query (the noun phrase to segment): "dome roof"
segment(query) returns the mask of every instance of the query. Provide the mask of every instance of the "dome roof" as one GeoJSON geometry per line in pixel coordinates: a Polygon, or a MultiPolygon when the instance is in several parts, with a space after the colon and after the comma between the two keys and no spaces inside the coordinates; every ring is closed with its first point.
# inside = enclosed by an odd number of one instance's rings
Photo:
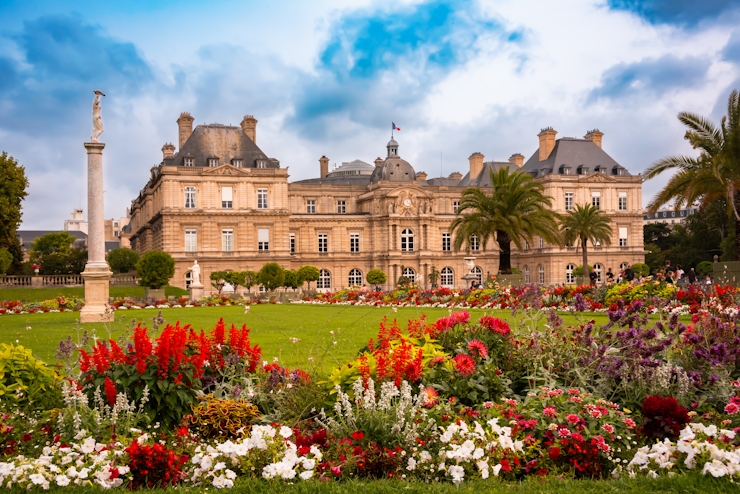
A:
{"type": "Polygon", "coordinates": [[[392,156],[384,160],[383,163],[376,167],[371,177],[371,182],[376,182],[381,180],[398,181],[412,181],[416,179],[416,174],[412,166],[406,161],[397,156],[392,156]]]}
{"type": "Polygon", "coordinates": [[[390,141],[388,142],[387,147],[393,146],[398,147],[399,145],[397,141],[392,137],[390,141]]]}

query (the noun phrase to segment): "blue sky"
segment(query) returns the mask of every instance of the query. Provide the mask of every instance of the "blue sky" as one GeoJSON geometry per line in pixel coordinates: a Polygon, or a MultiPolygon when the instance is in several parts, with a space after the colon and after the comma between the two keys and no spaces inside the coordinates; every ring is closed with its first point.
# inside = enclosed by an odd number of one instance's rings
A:
{"type": "MultiPolygon", "coordinates": [[[[506,160],[512,153],[534,154],[539,129],[551,125],[563,136],[580,136],[595,126],[604,132],[604,150],[635,174],[669,154],[692,154],[675,114],[688,110],[720,120],[730,91],[740,84],[740,2],[713,0],[563,0],[375,1],[371,0],[175,1],[3,1],[0,7],[0,150],[9,152],[25,166],[31,183],[24,207],[24,229],[58,229],[74,207],[86,206],[85,151],[81,143],[89,139],[92,89],[104,90],[106,217],[120,217],[149,177],[149,169],[160,162],[162,144],[177,141],[176,119],[181,111],[189,111],[199,123],[237,124],[246,113],[258,118],[257,142],[267,154],[280,160],[294,180],[317,176],[322,154],[336,164],[357,159],[369,162],[384,154],[391,120],[400,126],[400,155],[431,176],[468,170],[467,156],[479,150],[489,159],[506,160]]],[[[644,204],[666,181],[662,178],[644,184],[644,204]]]]}

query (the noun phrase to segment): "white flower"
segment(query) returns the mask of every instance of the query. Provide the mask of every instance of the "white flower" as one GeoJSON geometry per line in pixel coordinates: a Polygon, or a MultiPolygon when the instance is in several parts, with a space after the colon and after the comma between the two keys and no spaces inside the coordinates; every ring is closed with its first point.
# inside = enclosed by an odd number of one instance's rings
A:
{"type": "Polygon", "coordinates": [[[71,479],[64,475],[58,475],[55,479],[56,483],[60,486],[65,486],[69,485],[71,479]]]}
{"type": "Polygon", "coordinates": [[[299,475],[300,478],[304,480],[307,480],[313,476],[313,470],[306,470],[299,475]]]}
{"type": "Polygon", "coordinates": [[[282,437],[287,439],[288,437],[292,436],[293,432],[290,428],[286,426],[282,426],[280,429],[279,433],[282,437]]]}
{"type": "Polygon", "coordinates": [[[453,483],[458,483],[462,482],[465,472],[464,467],[457,465],[453,465],[449,467],[448,472],[452,479],[453,483]]]}
{"type": "Polygon", "coordinates": [[[412,456],[408,461],[407,470],[412,471],[416,469],[416,461],[412,456]]]}
{"type": "Polygon", "coordinates": [[[41,485],[45,483],[46,483],[46,481],[45,477],[41,474],[37,473],[38,474],[33,474],[29,477],[32,483],[36,485],[41,485]]]}

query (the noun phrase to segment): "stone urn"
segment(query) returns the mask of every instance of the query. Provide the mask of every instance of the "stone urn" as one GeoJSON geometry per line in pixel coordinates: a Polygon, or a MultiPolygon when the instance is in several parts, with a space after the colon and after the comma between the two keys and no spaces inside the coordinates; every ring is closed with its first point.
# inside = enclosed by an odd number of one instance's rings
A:
{"type": "Polygon", "coordinates": [[[35,270],[34,268],[34,273],[37,275],[39,275],[39,271],[40,271],[37,267],[35,270]]]}

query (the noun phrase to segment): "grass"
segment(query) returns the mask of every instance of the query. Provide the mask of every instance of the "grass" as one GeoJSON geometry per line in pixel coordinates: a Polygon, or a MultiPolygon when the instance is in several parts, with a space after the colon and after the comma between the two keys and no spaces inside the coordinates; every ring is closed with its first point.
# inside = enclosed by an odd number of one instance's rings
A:
{"type": "MultiPolygon", "coordinates": [[[[658,494],[680,493],[686,494],[723,493],[740,492],[740,487],[726,479],[718,479],[694,473],[679,475],[672,478],[662,477],[657,479],[639,478],[632,479],[588,480],[565,480],[549,477],[545,479],[531,478],[521,482],[500,482],[494,479],[486,481],[476,480],[454,485],[448,483],[430,484],[389,480],[377,481],[354,481],[321,483],[314,481],[298,481],[293,485],[278,481],[266,481],[258,479],[239,480],[233,489],[226,490],[237,494],[245,493],[264,494],[351,494],[359,492],[370,494],[389,494],[393,493],[420,494],[477,494],[482,493],[505,494],[513,493],[520,494],[641,494],[645,493],[658,494]]],[[[176,489],[155,489],[146,491],[153,494],[170,493],[193,494],[216,489],[200,487],[189,487],[176,489]]],[[[94,493],[110,492],[96,486],[90,487],[74,487],[75,492],[94,493]]],[[[70,492],[70,488],[52,487],[49,492],[70,492]]],[[[13,489],[6,492],[26,492],[19,489],[13,489]]]]}
{"type": "MultiPolygon", "coordinates": [[[[84,287],[54,287],[50,288],[0,288],[0,301],[11,301],[34,302],[53,299],[58,296],[84,298],[84,287]]],[[[145,289],[143,286],[111,286],[110,291],[110,297],[128,297],[143,298],[145,289]]],[[[176,296],[187,295],[189,291],[175,287],[168,286],[164,288],[166,296],[176,296]]]]}
{"type": "MultiPolygon", "coordinates": [[[[359,349],[367,344],[368,339],[376,336],[380,322],[385,317],[392,321],[395,317],[403,328],[409,319],[426,315],[431,322],[449,314],[448,308],[399,308],[396,314],[389,306],[380,308],[352,306],[286,304],[253,305],[247,315],[242,306],[163,309],[161,313],[166,322],[188,324],[197,329],[211,329],[222,316],[226,324],[247,325],[251,330],[251,340],[262,347],[264,360],[272,360],[277,357],[281,365],[315,370],[322,374],[354,357],[359,349]],[[309,364],[309,357],[313,358],[316,366],[309,364]],[[299,338],[297,343],[292,343],[291,338],[299,338]]],[[[117,310],[114,323],[97,323],[77,324],[79,314],[74,312],[9,315],[0,316],[0,343],[17,342],[32,349],[39,358],[48,362],[56,362],[54,355],[59,341],[70,335],[75,338],[85,330],[102,338],[116,337],[139,321],[152,328],[152,320],[160,311],[156,309],[117,310]]],[[[506,310],[490,311],[471,309],[471,319],[476,320],[485,312],[512,321],[511,312],[506,310]]],[[[594,318],[600,324],[607,322],[604,313],[583,314],[583,319],[594,318]]],[[[576,324],[575,316],[567,315],[565,324],[576,324]]]]}

